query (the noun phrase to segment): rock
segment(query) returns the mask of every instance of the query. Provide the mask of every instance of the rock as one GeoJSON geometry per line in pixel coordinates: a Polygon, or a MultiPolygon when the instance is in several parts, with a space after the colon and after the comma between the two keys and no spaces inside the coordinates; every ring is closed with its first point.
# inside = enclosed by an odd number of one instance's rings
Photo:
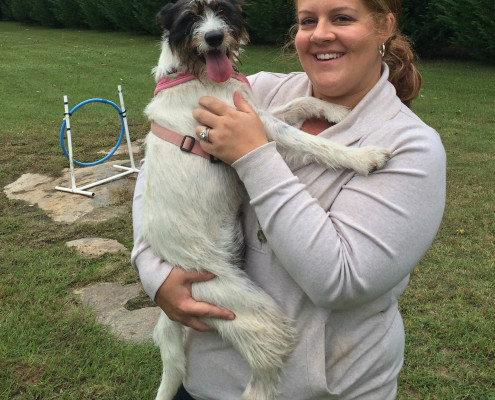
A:
{"type": "Polygon", "coordinates": [[[97,238],[84,238],[67,242],[66,245],[75,249],[79,253],[86,256],[99,256],[106,253],[115,253],[127,250],[124,245],[115,240],[111,239],[97,238]]]}
{"type": "MultiPolygon", "coordinates": [[[[143,151],[145,139],[137,139],[136,141],[131,143],[131,149],[134,154],[138,153],[143,151]]],[[[124,139],[118,149],[114,152],[113,156],[122,155],[126,155],[129,153],[127,144],[125,140],[126,139],[124,139]]],[[[112,150],[110,149],[106,151],[101,151],[97,153],[99,154],[105,155],[107,154],[112,150]]]]}
{"type": "Polygon", "coordinates": [[[124,285],[125,286],[115,283],[103,283],[93,285],[74,291],[75,294],[79,296],[83,304],[88,305],[93,311],[98,321],[110,327],[111,332],[123,340],[127,340],[136,343],[152,341],[152,335],[153,329],[159,317],[160,311],[159,307],[147,307],[130,311],[125,308],[126,303],[130,300],[140,295],[141,289],[140,284],[124,285]]]}
{"type": "MultiPolygon", "coordinates": [[[[22,176],[16,181],[4,187],[4,191],[8,198],[25,201],[32,205],[37,205],[46,212],[48,216],[55,221],[64,223],[105,221],[125,212],[128,207],[120,205],[114,205],[114,192],[124,186],[131,194],[134,189],[136,174],[132,174],[114,181],[89,189],[97,194],[93,198],[55,190],[55,186],[70,187],[70,171],[67,167],[63,172],[63,178],[53,178],[38,174],[29,173],[22,176]]],[[[118,160],[84,168],[75,167],[76,187],[81,187],[86,184],[110,177],[122,171],[113,168],[113,164],[119,164],[123,162],[118,160]]]]}

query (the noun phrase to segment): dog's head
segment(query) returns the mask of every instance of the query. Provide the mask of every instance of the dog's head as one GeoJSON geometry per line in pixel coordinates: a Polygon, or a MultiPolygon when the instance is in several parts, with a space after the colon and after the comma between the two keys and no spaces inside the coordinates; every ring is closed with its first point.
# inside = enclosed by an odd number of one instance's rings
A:
{"type": "Polygon", "coordinates": [[[242,13],[241,0],[177,0],[164,6],[157,16],[157,23],[164,31],[164,40],[167,40],[173,55],[178,58],[179,63],[200,77],[206,74],[213,80],[217,82],[227,81],[236,65],[241,45],[248,41],[248,34],[242,13]]]}

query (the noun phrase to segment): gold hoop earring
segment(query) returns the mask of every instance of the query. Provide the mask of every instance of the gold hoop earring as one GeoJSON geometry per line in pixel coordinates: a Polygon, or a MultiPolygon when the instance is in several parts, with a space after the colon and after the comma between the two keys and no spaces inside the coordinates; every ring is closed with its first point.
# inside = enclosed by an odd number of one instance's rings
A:
{"type": "Polygon", "coordinates": [[[383,57],[385,56],[386,46],[385,48],[385,43],[382,43],[381,47],[380,45],[379,48],[379,54],[383,57]]]}

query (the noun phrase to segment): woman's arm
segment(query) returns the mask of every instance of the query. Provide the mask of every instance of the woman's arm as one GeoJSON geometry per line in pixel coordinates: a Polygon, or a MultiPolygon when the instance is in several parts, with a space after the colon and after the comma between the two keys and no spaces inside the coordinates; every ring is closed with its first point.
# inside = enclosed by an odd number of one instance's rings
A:
{"type": "MultiPolygon", "coordinates": [[[[204,150],[229,163],[236,169],[248,192],[251,202],[270,247],[286,270],[316,305],[327,308],[345,308],[361,304],[381,296],[391,290],[406,278],[429,248],[441,222],[445,201],[445,153],[437,133],[409,115],[397,114],[398,121],[383,121],[378,132],[373,132],[373,144],[388,148],[393,155],[386,168],[367,177],[355,176],[344,186],[327,210],[323,207],[291,171],[276,149],[275,143],[266,144],[266,136],[258,116],[243,99],[234,98],[235,109],[211,97],[201,98],[200,103],[206,109],[196,109],[193,114],[200,124],[198,131],[205,125],[211,127],[209,143],[201,142],[204,150]]],[[[329,182],[331,172],[320,169],[323,189],[329,182]]]]}
{"type": "MultiPolygon", "coordinates": [[[[401,133],[401,139],[394,139],[394,133],[383,126],[385,142],[376,142],[392,151],[394,155],[385,169],[376,172],[367,177],[355,176],[343,187],[328,210],[323,208],[287,166],[273,144],[266,145],[244,156],[233,164],[246,188],[269,245],[286,270],[317,306],[334,309],[341,309],[365,303],[390,291],[407,276],[429,248],[440,224],[445,202],[445,153],[436,132],[427,128],[401,133]]],[[[325,186],[325,174],[333,174],[328,170],[319,177],[325,186]]]]}

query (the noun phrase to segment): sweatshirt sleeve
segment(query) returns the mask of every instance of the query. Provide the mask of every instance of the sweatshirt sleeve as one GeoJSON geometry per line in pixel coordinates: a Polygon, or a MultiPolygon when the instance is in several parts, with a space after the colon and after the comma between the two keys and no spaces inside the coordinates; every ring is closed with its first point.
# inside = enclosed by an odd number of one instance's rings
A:
{"type": "Polygon", "coordinates": [[[142,219],[143,199],[145,176],[144,162],[142,161],[140,167],[140,171],[136,183],[133,202],[133,220],[134,246],[131,255],[131,264],[139,274],[143,287],[145,291],[151,299],[154,299],[158,290],[170,273],[172,266],[155,255],[149,245],[144,238],[142,232],[142,219]]]}
{"type": "MultiPolygon", "coordinates": [[[[341,188],[329,209],[324,209],[318,200],[312,197],[303,183],[291,171],[278,152],[274,143],[270,143],[244,156],[233,164],[245,186],[269,246],[281,264],[315,304],[328,309],[344,309],[368,302],[390,291],[408,276],[430,246],[438,229],[443,213],[445,198],[445,154],[437,133],[428,127],[387,134],[393,157],[385,168],[366,177],[354,175],[341,188]]],[[[327,170],[318,179],[325,179],[325,174],[336,173],[327,170]]]]}

